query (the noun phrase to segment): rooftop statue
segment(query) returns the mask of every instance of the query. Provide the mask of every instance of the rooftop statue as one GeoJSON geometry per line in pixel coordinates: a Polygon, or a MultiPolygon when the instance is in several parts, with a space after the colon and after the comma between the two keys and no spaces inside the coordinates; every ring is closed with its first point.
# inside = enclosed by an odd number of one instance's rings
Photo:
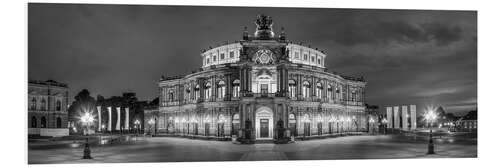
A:
{"type": "Polygon", "coordinates": [[[256,29],[255,36],[258,39],[263,39],[265,40],[270,39],[274,37],[274,33],[272,30],[272,26],[273,22],[271,17],[270,16],[262,15],[258,15],[257,19],[256,19],[255,23],[257,27],[256,29]]]}

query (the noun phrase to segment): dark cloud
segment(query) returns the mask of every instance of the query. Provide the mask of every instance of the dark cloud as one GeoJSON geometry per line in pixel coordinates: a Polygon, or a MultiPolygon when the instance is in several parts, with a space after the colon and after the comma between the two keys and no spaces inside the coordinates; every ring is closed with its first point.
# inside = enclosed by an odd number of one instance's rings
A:
{"type": "Polygon", "coordinates": [[[471,11],[374,10],[342,9],[273,8],[160,6],[116,5],[47,4],[28,4],[28,77],[34,79],[52,79],[68,83],[71,88],[71,97],[84,88],[89,89],[94,97],[97,93],[108,97],[126,91],[136,91],[140,99],[147,100],[157,96],[157,81],[161,75],[185,75],[201,66],[200,50],[219,45],[227,41],[240,40],[244,25],[251,31],[255,28],[253,21],[257,14],[262,13],[273,16],[275,33],[284,26],[289,39],[327,52],[326,64],[329,70],[349,75],[362,75],[368,80],[367,103],[380,105],[416,104],[420,105],[439,104],[452,111],[461,111],[477,104],[477,12],[471,11]]]}

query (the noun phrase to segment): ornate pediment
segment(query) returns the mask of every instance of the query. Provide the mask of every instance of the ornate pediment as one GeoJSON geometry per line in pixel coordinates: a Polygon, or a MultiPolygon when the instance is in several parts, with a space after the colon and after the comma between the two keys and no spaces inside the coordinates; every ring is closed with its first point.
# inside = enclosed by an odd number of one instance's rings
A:
{"type": "Polygon", "coordinates": [[[271,50],[265,49],[260,49],[262,50],[258,50],[253,57],[253,59],[252,59],[255,63],[262,64],[272,64],[274,63],[276,59],[275,56],[271,50]]]}

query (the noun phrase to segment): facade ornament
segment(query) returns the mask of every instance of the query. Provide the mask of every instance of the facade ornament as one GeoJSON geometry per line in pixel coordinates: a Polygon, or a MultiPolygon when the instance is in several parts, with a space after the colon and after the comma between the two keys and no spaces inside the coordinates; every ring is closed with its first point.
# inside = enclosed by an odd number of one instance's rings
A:
{"type": "Polygon", "coordinates": [[[272,52],[272,51],[266,49],[262,49],[262,50],[257,51],[254,56],[253,61],[259,64],[270,64],[274,63],[274,56],[272,52]]]}

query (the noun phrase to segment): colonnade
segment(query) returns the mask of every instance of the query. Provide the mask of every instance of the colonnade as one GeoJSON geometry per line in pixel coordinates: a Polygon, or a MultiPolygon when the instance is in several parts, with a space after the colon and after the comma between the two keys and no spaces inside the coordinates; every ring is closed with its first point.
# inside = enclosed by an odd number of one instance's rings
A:
{"type": "Polygon", "coordinates": [[[416,105],[409,105],[409,114],[408,111],[408,106],[405,105],[401,106],[386,107],[387,116],[386,114],[387,124],[387,128],[406,130],[415,130],[416,128],[416,105]]]}
{"type": "MultiPolygon", "coordinates": [[[[103,126],[103,122],[101,113],[106,111],[101,110],[105,108],[102,107],[104,106],[97,106],[98,118],[98,131],[100,132],[105,130],[108,131],[113,131],[112,121],[113,115],[112,107],[110,106],[106,107],[105,109],[107,109],[108,117],[107,126],[105,127],[103,126]]],[[[124,123],[122,123],[121,122],[121,107],[115,107],[116,109],[116,113],[117,117],[115,127],[114,131],[115,129],[116,131],[123,130],[129,130],[129,107],[125,107],[124,109],[125,113],[125,119],[124,123]]]]}

